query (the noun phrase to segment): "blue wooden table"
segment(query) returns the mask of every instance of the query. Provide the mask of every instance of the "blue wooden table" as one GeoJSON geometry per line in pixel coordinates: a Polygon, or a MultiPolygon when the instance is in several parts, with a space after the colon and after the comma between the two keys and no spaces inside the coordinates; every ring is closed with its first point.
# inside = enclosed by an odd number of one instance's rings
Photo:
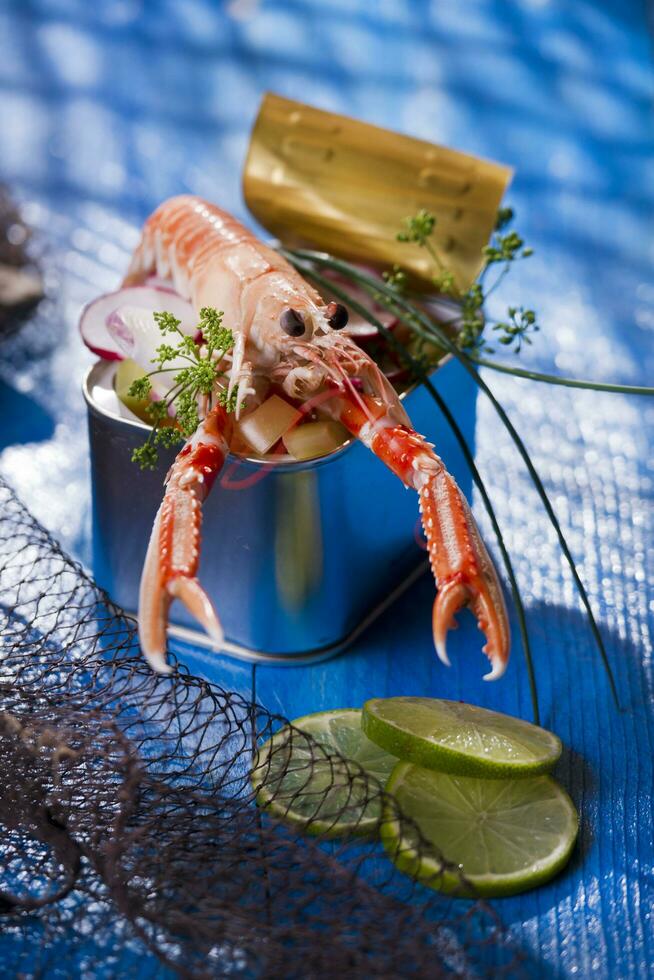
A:
{"type": "MultiPolygon", "coordinates": [[[[517,169],[509,198],[536,256],[517,271],[500,299],[536,307],[544,329],[523,362],[542,370],[636,383],[650,383],[654,370],[654,147],[651,112],[653,76],[646,10],[640,0],[467,0],[454,4],[399,0],[233,0],[229,3],[56,0],[6,0],[0,7],[0,175],[23,197],[27,216],[47,243],[48,300],[34,322],[2,349],[0,359],[0,468],[34,512],[75,555],[90,560],[88,460],[80,379],[90,359],[75,335],[79,304],[117,283],[141,221],[158,200],[185,189],[209,196],[245,218],[238,182],[249,130],[261,93],[268,89],[511,164],[517,169]]],[[[654,736],[652,642],[654,557],[652,440],[654,405],[645,399],[550,388],[485,372],[530,449],[589,589],[617,679],[621,709],[615,709],[570,577],[530,480],[487,401],[478,400],[476,460],[490,490],[528,603],[543,720],[568,745],[558,773],[583,814],[580,844],[570,869],[552,884],[525,896],[495,903],[540,976],[646,978],[654,961],[652,788],[654,736]]],[[[526,671],[518,645],[504,680],[483,685],[479,634],[467,620],[449,643],[454,666],[448,671],[434,657],[429,624],[433,585],[424,577],[339,659],[308,668],[269,668],[220,660],[216,678],[291,717],[322,708],[359,704],[369,695],[428,694],[468,700],[530,718],[526,671]]],[[[475,497],[475,509],[489,541],[491,536],[475,497]]]]}

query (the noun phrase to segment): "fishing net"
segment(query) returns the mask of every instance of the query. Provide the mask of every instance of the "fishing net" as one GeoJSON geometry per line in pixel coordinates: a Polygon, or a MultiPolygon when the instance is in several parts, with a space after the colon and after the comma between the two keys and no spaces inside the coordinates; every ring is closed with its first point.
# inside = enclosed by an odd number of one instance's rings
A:
{"type": "MultiPolygon", "coordinates": [[[[350,838],[338,841],[310,837],[258,808],[251,782],[252,767],[270,797],[281,791],[280,763],[300,760],[310,776],[321,766],[323,795],[342,801],[333,823],[357,805],[368,815],[381,812],[382,787],[351,762],[326,752],[317,742],[291,727],[280,740],[282,755],[257,753],[257,747],[288,722],[240,696],[190,675],[179,665],[171,676],[153,675],[141,658],[133,625],[30,515],[5,482],[0,482],[0,917],[4,975],[56,977],[158,975],[272,977],[517,976],[522,966],[492,910],[483,903],[444,897],[396,870],[378,843],[350,838]]],[[[415,848],[426,848],[416,827],[395,810],[415,848]]]]}

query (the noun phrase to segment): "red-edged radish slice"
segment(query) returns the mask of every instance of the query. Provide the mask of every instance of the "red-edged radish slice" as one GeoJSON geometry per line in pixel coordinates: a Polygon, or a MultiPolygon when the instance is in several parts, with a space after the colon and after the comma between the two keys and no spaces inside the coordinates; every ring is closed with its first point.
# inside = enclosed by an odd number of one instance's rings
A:
{"type": "MultiPolygon", "coordinates": [[[[335,271],[323,269],[322,274],[336,285],[342,288],[367,310],[389,330],[394,329],[398,322],[398,318],[388,310],[376,303],[365,289],[335,271]]],[[[359,343],[363,343],[378,336],[378,330],[362,316],[350,309],[348,322],[341,332],[350,336],[359,343]]],[[[324,290],[323,297],[327,303],[333,298],[338,302],[342,302],[339,297],[329,295],[329,290],[324,290]]],[[[361,266],[361,270],[373,276],[377,273],[361,266]]]]}
{"type": "Polygon", "coordinates": [[[121,360],[128,356],[147,368],[155,349],[162,341],[161,334],[152,314],[157,311],[168,311],[181,321],[180,328],[189,335],[194,335],[197,328],[197,318],[191,305],[174,292],[146,286],[125,288],[99,297],[87,305],[82,312],[79,324],[80,332],[85,345],[104,360],[121,360]],[[142,359],[143,347],[148,357],[144,365],[142,359]],[[149,336],[152,342],[146,342],[149,336]]]}

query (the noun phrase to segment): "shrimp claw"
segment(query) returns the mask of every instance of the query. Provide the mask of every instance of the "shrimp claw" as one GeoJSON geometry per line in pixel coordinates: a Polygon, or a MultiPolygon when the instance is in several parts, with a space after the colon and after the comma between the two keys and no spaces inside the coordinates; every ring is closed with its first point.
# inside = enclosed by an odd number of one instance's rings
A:
{"type": "Polygon", "coordinates": [[[438,588],[432,616],[434,643],[439,658],[446,666],[450,664],[446,649],[446,637],[449,630],[456,627],[455,614],[464,607],[469,606],[487,639],[484,650],[491,663],[491,671],[484,676],[484,680],[493,680],[502,676],[508,663],[510,641],[505,603],[496,571],[481,537],[468,504],[452,476],[442,466],[419,491],[423,527],[427,540],[431,566],[438,588]]]}
{"type": "Polygon", "coordinates": [[[447,632],[455,626],[455,614],[466,605],[470,607],[487,639],[484,651],[491,662],[491,671],[483,677],[487,681],[502,676],[508,662],[510,640],[506,608],[498,577],[469,507],[457,484],[429,443],[395,415],[391,415],[384,404],[368,396],[345,391],[340,394],[339,418],[342,423],[371,449],[404,483],[418,491],[424,531],[427,539],[430,561],[438,591],[433,610],[432,622],[435,647],[440,660],[449,667],[446,645],[447,632]]]}
{"type": "Polygon", "coordinates": [[[201,526],[201,506],[223,464],[228,451],[232,423],[224,409],[217,405],[209,413],[178,455],[167,477],[165,495],[154,522],[140,583],[138,620],[140,641],[144,655],[154,670],[164,674],[172,671],[166,660],[166,632],[169,607],[174,599],[180,600],[218,646],[223,643],[223,632],[213,605],[196,577],[199,561],[201,526]]]}

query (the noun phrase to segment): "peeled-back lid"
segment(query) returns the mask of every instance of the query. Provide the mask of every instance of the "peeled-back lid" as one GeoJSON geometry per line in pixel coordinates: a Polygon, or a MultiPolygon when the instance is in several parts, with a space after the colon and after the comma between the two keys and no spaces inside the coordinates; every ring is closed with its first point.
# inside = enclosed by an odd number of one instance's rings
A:
{"type": "Polygon", "coordinates": [[[436,271],[433,258],[421,246],[396,241],[404,219],[425,208],[438,219],[432,242],[440,261],[452,272],[460,289],[468,288],[480,270],[483,246],[487,243],[495,223],[498,207],[513,173],[510,168],[267,93],[264,97],[252,133],[243,176],[244,194],[248,207],[261,224],[288,246],[316,248],[347,259],[391,269],[395,262],[414,277],[417,285],[428,287],[436,271]]]}

